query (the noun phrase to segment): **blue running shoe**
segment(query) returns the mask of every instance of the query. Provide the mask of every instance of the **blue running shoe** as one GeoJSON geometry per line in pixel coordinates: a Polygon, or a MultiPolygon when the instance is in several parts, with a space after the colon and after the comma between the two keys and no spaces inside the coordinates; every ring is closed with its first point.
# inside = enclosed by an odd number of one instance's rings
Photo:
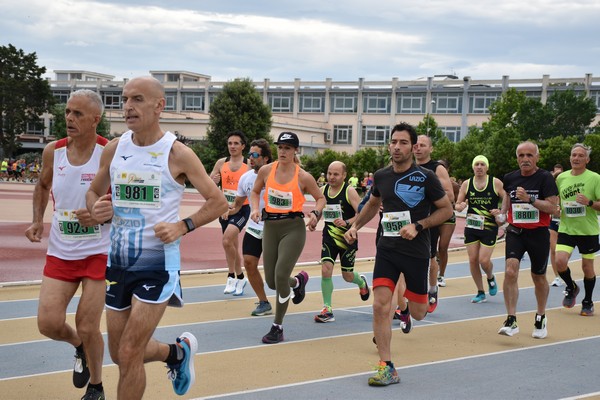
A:
{"type": "Polygon", "coordinates": [[[169,368],[168,377],[172,382],[174,391],[177,395],[184,395],[193,384],[195,380],[194,357],[197,351],[198,345],[196,337],[192,334],[188,332],[184,332],[177,340],[177,345],[183,350],[184,356],[182,360],[177,364],[168,364],[167,367],[169,368]]]}
{"type": "Polygon", "coordinates": [[[471,303],[475,303],[477,304],[482,303],[487,301],[486,298],[485,294],[482,292],[478,292],[478,293],[476,296],[471,299],[471,303]]]}
{"type": "Polygon", "coordinates": [[[492,279],[489,279],[487,280],[489,289],[489,294],[490,296],[494,296],[496,295],[498,290],[495,278],[495,276],[493,276],[492,279]]]}

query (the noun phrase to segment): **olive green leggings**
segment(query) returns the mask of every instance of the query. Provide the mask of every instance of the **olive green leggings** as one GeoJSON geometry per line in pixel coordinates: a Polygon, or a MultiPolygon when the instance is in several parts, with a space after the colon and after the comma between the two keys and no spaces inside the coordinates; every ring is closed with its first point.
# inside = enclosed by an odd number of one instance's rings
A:
{"type": "Polygon", "coordinates": [[[262,243],[263,251],[264,275],[268,287],[276,291],[276,308],[274,323],[281,325],[287,310],[291,293],[291,287],[296,286],[296,279],[291,277],[295,265],[304,247],[306,238],[306,229],[303,218],[297,217],[296,218],[277,220],[266,220],[264,226],[263,239],[262,243]]]}

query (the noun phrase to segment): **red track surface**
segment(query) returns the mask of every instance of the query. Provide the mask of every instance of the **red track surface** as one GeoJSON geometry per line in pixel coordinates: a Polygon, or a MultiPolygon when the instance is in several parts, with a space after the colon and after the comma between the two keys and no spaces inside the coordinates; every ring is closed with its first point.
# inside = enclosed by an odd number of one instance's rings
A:
{"type": "MultiPolygon", "coordinates": [[[[31,222],[33,185],[0,182],[0,282],[28,281],[41,279],[46,250],[49,224],[45,223],[44,238],[41,243],[30,243],[23,234],[31,222]]],[[[181,246],[182,262],[182,270],[207,270],[227,268],[221,242],[221,227],[214,223],[210,226],[200,228],[183,238],[181,246]]],[[[377,225],[377,219],[375,219],[359,232],[359,258],[372,257],[375,253],[375,232],[377,225]]],[[[321,244],[321,232],[319,226],[316,232],[307,232],[307,241],[299,262],[314,262],[320,260],[321,244]]],[[[198,193],[185,193],[181,208],[192,209],[201,205],[203,201],[198,193]]],[[[464,219],[458,218],[455,232],[450,247],[462,247],[462,237],[464,226],[464,219]]],[[[305,214],[313,208],[313,203],[306,202],[305,214]]],[[[46,210],[45,221],[49,221],[50,211],[46,210]]],[[[182,216],[187,213],[182,210],[182,216]]]]}

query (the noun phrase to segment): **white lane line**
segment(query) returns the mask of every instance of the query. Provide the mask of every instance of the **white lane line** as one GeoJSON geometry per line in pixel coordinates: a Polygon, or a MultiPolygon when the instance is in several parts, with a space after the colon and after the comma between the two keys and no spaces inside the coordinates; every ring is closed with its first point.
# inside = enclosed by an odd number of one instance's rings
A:
{"type": "MultiPolygon", "coordinates": [[[[532,350],[547,347],[568,344],[583,341],[600,339],[600,335],[590,337],[567,340],[553,343],[549,343],[514,349],[500,351],[476,355],[459,357],[451,359],[428,362],[395,368],[398,370],[406,370],[425,366],[438,365],[459,361],[495,356],[512,353],[532,350]]],[[[359,373],[338,376],[283,385],[251,390],[246,390],[199,398],[189,399],[192,400],[213,399],[227,396],[244,395],[252,393],[268,392],[269,391],[319,383],[362,376],[373,373],[373,370],[359,373]]],[[[564,399],[565,400],[576,399],[580,399],[589,395],[580,395],[581,396],[564,399]]],[[[590,395],[595,395],[595,392],[590,395]]]]}

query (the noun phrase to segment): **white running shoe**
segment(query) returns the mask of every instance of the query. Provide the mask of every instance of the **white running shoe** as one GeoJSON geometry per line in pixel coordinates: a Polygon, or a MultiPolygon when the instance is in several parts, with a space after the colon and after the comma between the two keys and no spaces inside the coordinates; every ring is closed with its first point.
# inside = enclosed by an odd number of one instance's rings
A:
{"type": "Polygon", "coordinates": [[[559,287],[563,285],[563,283],[560,277],[556,277],[551,284],[551,286],[555,287],[559,287]]]}
{"type": "Polygon", "coordinates": [[[547,330],[547,318],[545,315],[541,316],[536,313],[534,328],[532,335],[533,338],[541,339],[546,338],[548,333],[547,330]]]}
{"type": "Polygon", "coordinates": [[[237,278],[228,277],[227,280],[227,282],[224,290],[224,294],[231,294],[235,292],[237,278]]]}
{"type": "Polygon", "coordinates": [[[438,276],[437,279],[437,283],[439,287],[446,287],[446,282],[443,276],[438,276]]]}
{"type": "Polygon", "coordinates": [[[235,296],[239,296],[243,295],[245,286],[248,282],[249,281],[245,278],[241,279],[235,279],[235,290],[233,294],[235,296]]]}

